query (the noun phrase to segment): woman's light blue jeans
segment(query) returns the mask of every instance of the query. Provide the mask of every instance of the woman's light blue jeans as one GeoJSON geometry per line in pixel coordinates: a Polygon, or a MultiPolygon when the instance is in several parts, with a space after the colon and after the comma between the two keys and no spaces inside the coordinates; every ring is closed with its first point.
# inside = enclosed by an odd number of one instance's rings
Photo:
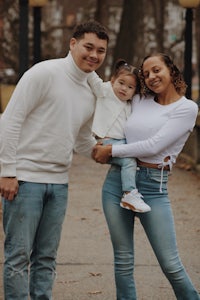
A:
{"type": "Polygon", "coordinates": [[[13,201],[3,200],[3,223],[5,235],[5,239],[4,252],[5,256],[4,271],[4,296],[6,300],[27,300],[29,295],[34,300],[48,300],[52,299],[52,288],[55,276],[56,260],[57,251],[60,239],[62,226],[65,214],[67,202],[68,184],[45,184],[25,182],[19,182],[19,192],[13,201]],[[30,268],[30,279],[29,276],[29,266],[30,268]]]}
{"type": "Polygon", "coordinates": [[[177,299],[182,300],[199,300],[200,298],[198,293],[194,287],[183,266],[179,257],[177,248],[174,224],[173,216],[167,190],[168,172],[164,170],[163,179],[162,193],[159,192],[161,176],[161,170],[146,168],[141,168],[137,171],[136,178],[136,182],[138,190],[144,197],[144,201],[151,207],[151,211],[146,213],[137,214],[129,210],[120,207],[120,202],[122,195],[122,191],[120,173],[120,168],[116,166],[112,166],[109,171],[105,180],[102,193],[103,207],[109,229],[114,252],[115,279],[116,285],[117,300],[133,300],[137,299],[135,285],[133,277],[134,265],[134,241],[133,237],[134,225],[134,220],[135,216],[139,217],[151,245],[161,267],[163,272],[171,284],[177,299]]]}
{"type": "MultiPolygon", "coordinates": [[[[123,192],[130,191],[136,189],[136,174],[137,164],[136,159],[127,157],[123,158],[117,157],[112,157],[108,162],[109,164],[113,164],[121,167],[121,174],[122,190],[123,192]]],[[[126,139],[111,139],[107,138],[102,140],[104,145],[109,144],[124,144],[126,143],[126,139]]]]}

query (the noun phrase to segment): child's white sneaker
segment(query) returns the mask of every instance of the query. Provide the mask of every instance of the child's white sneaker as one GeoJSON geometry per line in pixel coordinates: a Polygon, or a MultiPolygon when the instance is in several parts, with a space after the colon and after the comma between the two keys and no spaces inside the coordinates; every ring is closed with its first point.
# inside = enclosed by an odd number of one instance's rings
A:
{"type": "Polygon", "coordinates": [[[137,189],[135,189],[128,193],[124,193],[124,194],[121,200],[120,205],[121,207],[131,210],[133,210],[134,212],[138,212],[143,213],[151,211],[151,210],[150,206],[145,203],[142,198],[144,197],[139,193],[137,189]]]}

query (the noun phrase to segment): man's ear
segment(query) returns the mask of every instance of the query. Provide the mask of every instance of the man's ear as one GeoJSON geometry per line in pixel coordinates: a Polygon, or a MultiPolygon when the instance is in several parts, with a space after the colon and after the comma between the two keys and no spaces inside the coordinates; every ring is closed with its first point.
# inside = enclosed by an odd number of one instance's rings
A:
{"type": "Polygon", "coordinates": [[[71,38],[70,40],[69,47],[70,45],[70,50],[73,49],[73,48],[77,41],[75,38],[71,38]]]}

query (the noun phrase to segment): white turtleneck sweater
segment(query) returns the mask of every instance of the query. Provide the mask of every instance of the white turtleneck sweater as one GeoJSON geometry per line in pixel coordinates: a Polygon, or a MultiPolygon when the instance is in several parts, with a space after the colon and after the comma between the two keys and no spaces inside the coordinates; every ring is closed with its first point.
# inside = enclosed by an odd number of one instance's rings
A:
{"type": "Polygon", "coordinates": [[[68,57],[44,61],[35,65],[25,73],[18,83],[5,111],[1,117],[1,145],[0,149],[1,171],[1,177],[12,177],[17,176],[18,180],[43,183],[57,183],[62,184],[68,182],[68,171],[71,164],[73,153],[73,148],[76,152],[89,156],[93,147],[96,143],[91,133],[91,127],[95,104],[95,98],[87,82],[89,74],[84,72],[78,68],[69,52],[68,57]]]}

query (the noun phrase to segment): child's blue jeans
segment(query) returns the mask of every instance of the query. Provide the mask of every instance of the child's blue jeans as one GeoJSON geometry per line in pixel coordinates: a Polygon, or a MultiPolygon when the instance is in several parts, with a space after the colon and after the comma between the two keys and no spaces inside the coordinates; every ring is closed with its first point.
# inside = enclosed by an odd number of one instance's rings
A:
{"type": "MultiPolygon", "coordinates": [[[[123,192],[127,191],[131,191],[134,189],[136,189],[136,181],[135,183],[136,170],[137,166],[136,159],[132,158],[128,158],[112,157],[109,161],[108,163],[111,164],[117,165],[121,167],[121,174],[122,188],[123,192]]],[[[104,145],[109,144],[125,144],[127,140],[123,139],[120,140],[116,139],[111,139],[107,138],[102,140],[104,145]]]]}

